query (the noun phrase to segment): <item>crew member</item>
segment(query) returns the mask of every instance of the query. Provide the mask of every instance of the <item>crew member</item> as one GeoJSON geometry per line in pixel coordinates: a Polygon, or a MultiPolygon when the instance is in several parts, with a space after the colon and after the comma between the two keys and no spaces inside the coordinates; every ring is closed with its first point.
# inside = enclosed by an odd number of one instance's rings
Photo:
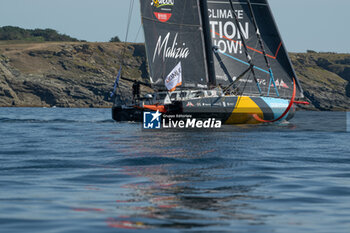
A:
{"type": "Polygon", "coordinates": [[[133,97],[134,101],[135,101],[140,98],[140,84],[137,80],[136,83],[135,81],[132,87],[133,91],[133,97]]]}

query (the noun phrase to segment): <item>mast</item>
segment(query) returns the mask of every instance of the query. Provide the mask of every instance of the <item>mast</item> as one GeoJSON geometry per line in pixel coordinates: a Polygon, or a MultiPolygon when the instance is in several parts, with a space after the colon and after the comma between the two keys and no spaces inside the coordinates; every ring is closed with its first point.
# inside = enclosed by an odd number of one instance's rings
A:
{"type": "Polygon", "coordinates": [[[216,86],[216,78],[214,61],[213,52],[212,39],[211,39],[209,19],[207,1],[200,1],[200,8],[201,16],[203,27],[203,29],[205,44],[206,57],[208,70],[208,79],[209,83],[208,87],[212,86],[216,86]]]}

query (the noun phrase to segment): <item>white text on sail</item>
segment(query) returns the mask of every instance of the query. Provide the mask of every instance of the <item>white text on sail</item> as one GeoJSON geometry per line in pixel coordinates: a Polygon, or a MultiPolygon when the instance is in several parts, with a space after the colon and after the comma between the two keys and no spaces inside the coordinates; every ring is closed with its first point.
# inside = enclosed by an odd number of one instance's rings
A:
{"type": "Polygon", "coordinates": [[[163,56],[163,60],[164,62],[166,58],[172,58],[176,59],[180,58],[181,59],[185,59],[189,56],[190,52],[189,48],[185,47],[185,43],[182,43],[183,47],[177,47],[178,45],[177,41],[178,35],[178,33],[175,35],[172,46],[168,48],[168,44],[171,33],[169,32],[162,40],[162,36],[159,36],[155,49],[153,59],[153,63],[157,55],[158,56],[163,56]]]}

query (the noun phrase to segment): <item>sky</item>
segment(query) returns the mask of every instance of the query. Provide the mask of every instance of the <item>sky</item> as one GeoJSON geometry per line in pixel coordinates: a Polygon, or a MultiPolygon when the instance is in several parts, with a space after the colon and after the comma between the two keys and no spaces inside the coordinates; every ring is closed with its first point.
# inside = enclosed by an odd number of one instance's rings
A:
{"type": "MultiPolygon", "coordinates": [[[[131,0],[0,0],[0,26],[19,26],[27,29],[42,28],[51,28],[63,33],[82,40],[104,42],[117,35],[124,41],[126,32],[126,28],[129,6],[131,0]]],[[[350,23],[350,0],[269,0],[274,15],[283,39],[287,48],[291,52],[304,52],[307,50],[314,50],[320,52],[329,52],[350,53],[350,48],[349,44],[350,34],[348,23],[350,23]]],[[[136,0],[128,41],[133,42],[143,42],[143,32],[136,38],[140,25],[139,0],[136,0]]]]}

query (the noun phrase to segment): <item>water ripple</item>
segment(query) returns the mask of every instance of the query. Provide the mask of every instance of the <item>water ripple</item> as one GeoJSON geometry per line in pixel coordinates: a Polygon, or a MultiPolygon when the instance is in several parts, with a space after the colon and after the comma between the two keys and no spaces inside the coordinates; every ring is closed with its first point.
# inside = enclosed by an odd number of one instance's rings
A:
{"type": "Polygon", "coordinates": [[[349,143],[349,134],[338,128],[317,128],[314,123],[329,118],[342,120],[342,113],[315,113],[299,112],[294,120],[285,125],[237,126],[226,126],[221,132],[169,131],[152,132],[142,131],[140,123],[113,123],[109,109],[61,109],[3,108],[0,113],[0,219],[1,231],[10,232],[211,232],[348,232],[350,211],[346,204],[350,202],[349,143]]]}

